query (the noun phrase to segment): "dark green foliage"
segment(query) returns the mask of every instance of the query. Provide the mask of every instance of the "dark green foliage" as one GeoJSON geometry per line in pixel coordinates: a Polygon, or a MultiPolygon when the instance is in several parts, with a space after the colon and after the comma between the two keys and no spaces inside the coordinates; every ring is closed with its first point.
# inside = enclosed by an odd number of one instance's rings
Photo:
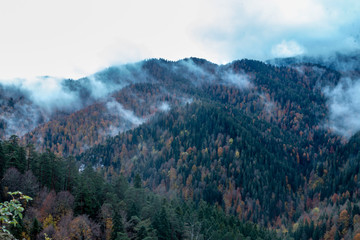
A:
{"type": "MultiPolygon", "coordinates": [[[[219,66],[202,59],[192,58],[174,62],[152,59],[137,65],[146,75],[147,81],[134,83],[113,94],[113,98],[138,116],[145,116],[148,122],[113,137],[98,136],[101,131],[121,123],[119,119],[103,115],[106,109],[105,104],[98,103],[78,112],[41,126],[21,140],[13,135],[8,141],[0,142],[0,178],[9,173],[2,183],[2,187],[22,187],[22,183],[13,176],[26,176],[39,189],[31,189],[35,196],[44,186],[50,190],[71,192],[75,199],[72,209],[74,217],[88,215],[93,222],[101,222],[101,232],[115,239],[276,239],[275,235],[264,228],[277,229],[281,237],[289,239],[324,239],[326,234],[334,238],[352,238],[359,224],[360,154],[360,133],[354,135],[348,142],[326,130],[328,109],[326,97],[321,90],[322,86],[335,86],[341,77],[340,73],[317,65],[307,64],[290,67],[277,67],[253,60],[242,60],[219,66]],[[242,88],[228,81],[228,74],[246,75],[252,86],[242,88]],[[38,146],[44,153],[37,153],[34,146],[21,146],[20,141],[33,142],[35,136],[42,136],[45,142],[38,146]],[[168,103],[172,110],[159,111],[159,103],[168,103]],[[339,214],[345,209],[350,214],[340,221],[339,214]],[[84,146],[100,143],[86,151],[84,146]],[[27,175],[28,170],[34,174],[37,181],[27,175]],[[70,153],[82,153],[75,158],[70,153]],[[85,168],[78,171],[80,164],[84,164],[85,168]],[[188,65],[196,70],[189,70],[188,65]]],[[[110,68],[96,75],[108,84],[121,82],[119,68],[110,68]]],[[[90,96],[78,82],[68,80],[65,85],[69,90],[81,93],[81,99],[90,96]]],[[[23,229],[34,239],[41,227],[35,220],[32,224],[33,230],[23,229]]],[[[127,65],[127,70],[137,77],[138,72],[127,65]]]]}
{"type": "Polygon", "coordinates": [[[156,214],[154,219],[153,221],[153,225],[154,229],[156,229],[159,240],[173,239],[172,238],[172,228],[168,219],[165,208],[163,206],[160,211],[156,214]]]}
{"type": "Polygon", "coordinates": [[[41,224],[38,220],[37,218],[34,218],[31,228],[30,233],[31,240],[35,240],[37,235],[41,232],[42,228],[41,224]]]}
{"type": "MultiPolygon", "coordinates": [[[[70,189],[75,198],[73,209],[74,213],[86,222],[82,214],[86,214],[95,220],[99,219],[100,209],[106,202],[110,210],[108,218],[112,219],[111,239],[183,239],[193,233],[205,238],[226,236],[238,238],[245,236],[255,239],[259,238],[266,239],[276,239],[273,234],[250,223],[244,224],[236,218],[227,216],[223,211],[200,200],[198,205],[190,202],[186,203],[178,199],[169,200],[154,194],[139,186],[129,187],[128,182],[121,176],[115,177],[111,183],[105,182],[102,176],[91,167],[86,167],[82,172],[74,171],[72,178],[77,180],[70,189]]],[[[36,164],[32,165],[37,178],[43,178],[43,186],[57,187],[56,181],[62,183],[66,182],[69,163],[70,159],[55,158],[51,153],[33,154],[33,162],[41,162],[50,168],[50,171],[36,164]],[[57,161],[59,178],[51,178],[52,165],[57,161]]],[[[22,223],[15,228],[11,229],[12,233],[19,237],[25,232],[32,239],[36,239],[42,230],[42,223],[35,216],[26,229],[22,223]]],[[[67,205],[62,209],[48,209],[54,214],[59,214],[73,205],[67,205]]],[[[48,197],[44,200],[49,204],[57,199],[54,192],[52,197],[48,197]]],[[[64,194],[63,202],[59,206],[65,206],[67,200],[72,194],[64,194]]],[[[16,153],[21,146],[17,146],[12,150],[16,153]]],[[[60,188],[67,189],[66,185],[60,186],[60,188]]]]}
{"type": "Polygon", "coordinates": [[[7,160],[5,161],[6,163],[6,168],[10,168],[12,167],[16,168],[23,173],[25,169],[26,162],[24,154],[24,149],[21,147],[19,147],[19,138],[14,135],[10,137],[9,141],[4,142],[4,152],[6,156],[7,160]]]}
{"type": "Polygon", "coordinates": [[[6,169],[6,165],[4,153],[2,145],[3,145],[1,141],[0,142],[0,179],[2,179],[6,169]]]}
{"type": "Polygon", "coordinates": [[[112,235],[112,239],[118,239],[121,234],[124,234],[124,228],[122,220],[122,218],[119,213],[120,209],[119,208],[115,208],[115,209],[113,217],[113,222],[112,235]]]}
{"type": "MultiPolygon", "coordinates": [[[[81,157],[86,161],[94,161],[100,158],[105,160],[101,164],[110,164],[112,159],[121,154],[121,146],[126,142],[129,134],[133,135],[133,144],[128,143],[127,147],[129,158],[135,157],[139,159],[138,163],[134,166],[133,171],[141,172],[148,185],[158,185],[163,181],[166,185],[169,181],[168,176],[162,174],[164,169],[167,173],[172,166],[176,170],[177,175],[182,177],[183,181],[176,184],[180,187],[184,187],[187,179],[191,176],[192,180],[189,185],[199,194],[194,196],[195,201],[202,199],[212,204],[223,205],[223,193],[217,189],[219,184],[227,186],[230,180],[235,188],[241,188],[241,194],[248,195],[254,199],[259,199],[265,211],[271,212],[266,218],[271,219],[277,216],[282,209],[276,206],[280,200],[286,199],[288,187],[284,181],[287,177],[289,185],[295,190],[304,184],[298,170],[305,167],[296,165],[296,158],[284,151],[283,145],[288,143],[290,137],[286,134],[280,136],[278,127],[272,126],[265,122],[256,120],[254,121],[235,109],[224,110],[220,105],[213,103],[195,103],[183,109],[176,109],[163,116],[147,126],[142,126],[132,131],[108,140],[106,145],[99,145],[81,157]],[[137,148],[139,143],[156,150],[147,157],[137,148]],[[208,169],[211,173],[201,180],[201,172],[192,170],[192,166],[208,169]],[[186,160],[180,166],[178,158],[183,158],[186,154],[186,160]],[[224,177],[220,176],[220,168],[226,169],[224,177]],[[262,133],[270,128],[272,133],[266,136],[262,133]],[[171,166],[167,163],[166,159],[174,159],[171,166]],[[240,156],[235,156],[236,151],[241,152],[240,156]],[[171,141],[171,145],[166,147],[166,143],[171,141]],[[263,191],[263,187],[267,187],[268,191],[263,191]],[[271,199],[274,192],[276,199],[271,199]],[[144,139],[139,142],[139,136],[144,139]],[[190,151],[186,149],[196,149],[190,151]]],[[[139,179],[136,175],[134,184],[139,183],[139,179]]],[[[166,189],[171,186],[165,185],[166,189]]],[[[122,170],[127,172],[127,168],[122,170]]]]}
{"type": "Polygon", "coordinates": [[[137,173],[134,180],[134,187],[137,188],[141,188],[142,185],[140,175],[137,173]]]}
{"type": "Polygon", "coordinates": [[[116,177],[113,184],[114,186],[114,191],[119,200],[123,200],[125,198],[125,194],[128,188],[128,183],[124,177],[125,176],[121,175],[117,177],[116,177]]]}
{"type": "Polygon", "coordinates": [[[75,213],[80,215],[85,214],[89,215],[91,217],[97,216],[99,210],[104,200],[103,196],[105,195],[103,191],[104,187],[104,180],[99,174],[94,171],[92,167],[87,166],[81,175],[75,191],[75,213]]]}
{"type": "Polygon", "coordinates": [[[203,199],[207,202],[211,204],[217,203],[221,205],[222,203],[222,195],[221,193],[214,184],[209,184],[205,189],[203,195],[203,199]]]}
{"type": "Polygon", "coordinates": [[[118,232],[117,235],[118,236],[114,239],[117,240],[130,240],[127,235],[126,233],[118,232]]]}

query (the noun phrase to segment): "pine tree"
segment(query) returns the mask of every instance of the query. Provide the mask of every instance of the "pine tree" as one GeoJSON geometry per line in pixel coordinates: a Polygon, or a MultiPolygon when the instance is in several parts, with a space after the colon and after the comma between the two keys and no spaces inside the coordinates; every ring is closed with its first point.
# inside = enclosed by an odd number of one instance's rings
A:
{"type": "Polygon", "coordinates": [[[128,183],[124,177],[125,176],[119,175],[115,180],[114,186],[114,190],[117,196],[120,200],[123,200],[125,198],[125,194],[128,188],[128,183]]]}
{"type": "Polygon", "coordinates": [[[127,235],[126,233],[118,232],[117,235],[118,236],[114,239],[117,240],[130,240],[130,239],[127,235]]]}
{"type": "Polygon", "coordinates": [[[31,240],[35,240],[37,235],[41,232],[42,228],[41,224],[38,220],[37,218],[34,218],[30,232],[30,234],[31,240]]]}
{"type": "Polygon", "coordinates": [[[17,165],[18,170],[22,173],[24,173],[24,170],[25,172],[27,166],[26,153],[25,149],[23,147],[19,147],[18,150],[18,158],[17,156],[18,163],[18,167],[17,165]]]}
{"type": "Polygon", "coordinates": [[[91,166],[87,166],[82,173],[80,178],[77,184],[75,195],[75,213],[82,214],[86,214],[91,217],[95,217],[101,206],[104,200],[103,189],[104,180],[95,172],[91,166]]]}
{"type": "Polygon", "coordinates": [[[123,234],[124,232],[124,228],[122,220],[122,218],[119,213],[119,209],[116,209],[114,214],[113,217],[113,221],[112,238],[113,240],[118,239],[122,232],[123,234]]]}
{"type": "Polygon", "coordinates": [[[2,179],[6,169],[6,163],[5,156],[3,150],[3,144],[0,139],[0,179],[2,179]]]}
{"type": "Polygon", "coordinates": [[[153,224],[154,229],[156,229],[158,238],[160,240],[164,240],[171,239],[171,226],[165,209],[163,205],[160,213],[158,213],[155,217],[153,224]]]}
{"type": "Polygon", "coordinates": [[[134,187],[137,188],[141,188],[142,186],[142,182],[140,181],[142,181],[140,176],[139,173],[137,173],[134,180],[134,187]]]}
{"type": "Polygon", "coordinates": [[[146,226],[141,226],[138,232],[137,231],[136,239],[141,240],[146,238],[147,236],[147,231],[145,227],[146,226]]]}

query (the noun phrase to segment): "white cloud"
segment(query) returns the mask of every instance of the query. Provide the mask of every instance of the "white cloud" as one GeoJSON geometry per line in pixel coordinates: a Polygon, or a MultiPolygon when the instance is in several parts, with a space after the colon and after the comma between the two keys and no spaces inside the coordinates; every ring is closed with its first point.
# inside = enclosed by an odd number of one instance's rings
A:
{"type": "Polygon", "coordinates": [[[291,41],[287,41],[283,40],[282,42],[276,45],[272,48],[272,55],[275,57],[291,57],[304,54],[305,53],[305,49],[296,42],[292,40],[291,41]]]}
{"type": "Polygon", "coordinates": [[[63,79],[56,78],[50,77],[34,77],[32,78],[22,79],[18,78],[10,81],[5,81],[5,86],[17,88],[21,91],[26,95],[28,95],[29,100],[36,105],[46,112],[51,113],[55,109],[61,109],[74,108],[78,100],[78,96],[68,91],[64,91],[61,86],[63,79]]]}
{"type": "Polygon", "coordinates": [[[286,39],[290,39],[309,52],[324,52],[329,50],[359,48],[358,38],[360,1],[356,0],[339,1],[333,0],[299,0],[287,1],[283,0],[223,1],[218,0],[178,1],[156,0],[152,1],[140,0],[128,1],[106,0],[52,0],[13,0],[15,1],[0,1],[0,27],[1,31],[0,46],[0,79],[48,75],[59,77],[80,77],[88,75],[109,65],[141,60],[145,58],[159,57],[175,60],[192,56],[206,58],[219,64],[244,57],[262,59],[273,57],[272,48],[286,39]]]}
{"type": "Polygon", "coordinates": [[[225,84],[229,84],[236,87],[240,89],[247,89],[252,87],[253,86],[250,81],[248,75],[244,73],[240,74],[239,74],[232,72],[225,72],[223,76],[223,80],[225,81],[225,84]]]}
{"type": "Polygon", "coordinates": [[[125,109],[120,103],[115,100],[113,100],[111,101],[106,103],[106,106],[109,112],[109,114],[119,116],[125,120],[129,121],[130,122],[134,125],[137,126],[145,122],[145,119],[140,118],[138,117],[130,110],[125,109]]]}
{"type": "Polygon", "coordinates": [[[168,112],[171,108],[169,104],[170,103],[164,102],[162,102],[159,106],[159,108],[161,111],[168,112]]]}
{"type": "Polygon", "coordinates": [[[328,100],[329,114],[327,127],[331,128],[334,132],[348,138],[360,130],[360,107],[360,80],[352,80],[347,78],[342,80],[336,87],[332,88],[327,87],[323,90],[328,100]]]}

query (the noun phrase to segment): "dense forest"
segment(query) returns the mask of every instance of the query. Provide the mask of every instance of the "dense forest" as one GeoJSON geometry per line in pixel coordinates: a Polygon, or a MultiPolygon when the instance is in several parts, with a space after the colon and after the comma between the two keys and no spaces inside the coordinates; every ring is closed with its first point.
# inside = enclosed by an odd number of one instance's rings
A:
{"type": "Polygon", "coordinates": [[[333,126],[328,90],[338,87],[345,78],[357,77],[357,68],[352,68],[350,72],[340,71],[339,65],[325,64],[286,60],[276,65],[245,59],[222,65],[217,65],[202,59],[191,58],[174,62],[158,59],[152,59],[131,65],[110,68],[89,77],[78,80],[65,80],[62,84],[63,89],[74,95],[79,102],[75,107],[60,108],[49,113],[31,101],[24,92],[12,90],[1,97],[0,135],[4,138],[0,145],[2,201],[9,200],[8,191],[21,191],[35,199],[26,204],[24,217],[19,225],[10,229],[16,238],[45,239],[45,233],[53,239],[311,239],[360,239],[359,145],[360,135],[355,133],[343,135],[333,126]],[[88,86],[95,82],[106,86],[106,94],[97,95],[88,86]],[[13,132],[11,117],[28,119],[13,132]],[[38,118],[25,115],[29,107],[38,118]],[[18,137],[8,133],[18,133],[18,137]]]}
{"type": "Polygon", "coordinates": [[[24,216],[16,227],[10,227],[11,233],[18,239],[45,239],[45,234],[53,239],[197,239],[272,239],[276,238],[275,234],[250,222],[244,223],[234,216],[227,215],[221,208],[204,202],[182,201],[178,198],[168,198],[151,192],[143,187],[143,181],[138,173],[130,184],[122,174],[106,182],[101,172],[97,172],[90,166],[86,167],[80,171],[78,164],[73,157],[61,158],[50,152],[41,153],[35,152],[32,146],[23,147],[18,144],[19,139],[14,135],[9,141],[0,142],[0,154],[2,189],[1,200],[5,201],[10,197],[5,192],[18,190],[34,199],[25,205],[26,210],[24,216]]]}

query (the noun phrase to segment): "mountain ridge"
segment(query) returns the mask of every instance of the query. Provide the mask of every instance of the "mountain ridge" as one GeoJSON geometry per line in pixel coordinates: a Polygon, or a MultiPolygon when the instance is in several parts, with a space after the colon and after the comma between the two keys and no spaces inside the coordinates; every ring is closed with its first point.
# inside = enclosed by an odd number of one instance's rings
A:
{"type": "MultiPolygon", "coordinates": [[[[174,62],[161,59],[152,59],[133,65],[126,65],[119,68],[109,68],[91,77],[77,81],[67,80],[61,86],[80,102],[72,108],[72,112],[65,112],[38,126],[20,139],[20,144],[36,147],[41,153],[54,152],[49,159],[75,156],[82,172],[87,166],[94,169],[110,183],[118,177],[123,177],[127,182],[139,184],[149,190],[167,198],[178,198],[198,204],[205,202],[242,221],[249,221],[277,231],[282,237],[327,239],[338,231],[338,235],[349,238],[357,233],[357,228],[345,227],[346,231],[340,228],[338,219],[345,207],[353,219],[360,217],[356,209],[359,205],[359,193],[358,128],[350,126],[351,135],[342,135],[333,119],[339,118],[334,109],[348,93],[343,80],[352,76],[350,83],[357,84],[356,75],[344,73],[318,64],[306,63],[284,66],[276,66],[259,61],[243,59],[223,65],[214,64],[204,59],[190,58],[174,62]],[[321,217],[317,211],[324,211],[321,217]]],[[[11,106],[5,101],[2,108],[15,111],[16,103],[11,106]]],[[[91,216],[95,218],[97,212],[91,209],[91,216]]]]}

